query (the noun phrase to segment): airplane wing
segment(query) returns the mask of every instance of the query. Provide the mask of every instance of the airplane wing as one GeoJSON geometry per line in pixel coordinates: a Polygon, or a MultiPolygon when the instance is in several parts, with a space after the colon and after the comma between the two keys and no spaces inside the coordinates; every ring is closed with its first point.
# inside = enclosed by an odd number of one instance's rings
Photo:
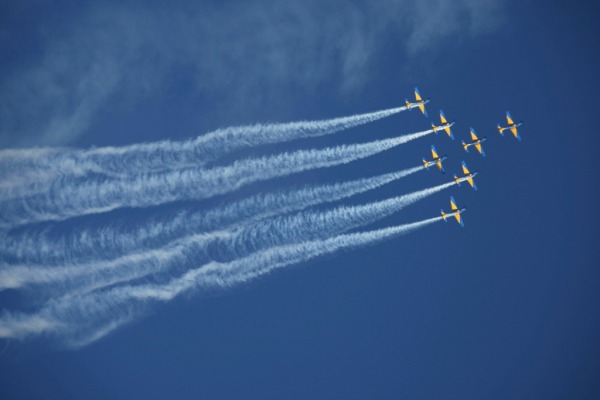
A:
{"type": "Polygon", "coordinates": [[[473,178],[468,178],[467,180],[468,182],[474,190],[477,190],[477,187],[474,182],[473,178]]]}
{"type": "Polygon", "coordinates": [[[506,114],[506,118],[509,125],[514,125],[514,122],[509,112],[507,110],[506,114]]]}
{"type": "Polygon", "coordinates": [[[457,208],[455,200],[453,196],[450,197],[450,202],[451,210],[454,211],[458,210],[458,206],[457,208]]]}
{"type": "Polygon", "coordinates": [[[441,172],[444,173],[445,173],[445,171],[442,165],[441,159],[440,161],[439,159],[436,163],[436,165],[441,172]]]}
{"type": "Polygon", "coordinates": [[[434,146],[432,144],[431,150],[433,159],[435,160],[439,159],[439,157],[434,146]]]}
{"type": "Polygon", "coordinates": [[[484,156],[485,156],[485,152],[483,150],[481,143],[477,143],[476,145],[475,143],[475,146],[479,153],[483,155],[484,156]]]}
{"type": "Polygon", "coordinates": [[[470,132],[471,138],[473,141],[477,141],[478,139],[478,137],[477,137],[473,128],[470,128],[470,132]]]}
{"type": "Polygon", "coordinates": [[[454,215],[458,223],[462,226],[464,226],[464,224],[461,217],[460,213],[457,213],[454,215]]]}
{"type": "Polygon", "coordinates": [[[447,124],[447,120],[442,110],[440,110],[440,117],[441,123],[442,125],[447,124]]]}
{"type": "Polygon", "coordinates": [[[418,102],[422,101],[422,99],[419,92],[417,87],[415,87],[415,97],[417,102],[418,102]]]}
{"type": "Polygon", "coordinates": [[[465,162],[463,160],[462,165],[462,167],[464,175],[469,175],[470,173],[467,167],[465,162]]]}
{"type": "Polygon", "coordinates": [[[519,135],[516,127],[513,127],[510,129],[513,134],[517,140],[521,141],[521,139],[520,135],[519,135]]]}

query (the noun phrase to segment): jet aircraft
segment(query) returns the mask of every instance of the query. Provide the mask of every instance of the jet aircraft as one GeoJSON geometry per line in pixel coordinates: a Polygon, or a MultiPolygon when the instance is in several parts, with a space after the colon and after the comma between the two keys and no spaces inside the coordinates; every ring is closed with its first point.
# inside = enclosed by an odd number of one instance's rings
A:
{"type": "Polygon", "coordinates": [[[462,162],[463,176],[458,178],[456,174],[454,174],[454,180],[456,184],[460,186],[460,183],[466,181],[469,183],[474,190],[477,190],[477,187],[475,183],[473,178],[479,173],[476,171],[472,173],[468,170],[466,163],[463,160],[462,162]]]}
{"type": "Polygon", "coordinates": [[[427,161],[424,157],[423,159],[423,163],[425,168],[427,169],[431,166],[436,165],[441,172],[445,174],[445,171],[442,165],[442,162],[447,158],[445,154],[441,159],[438,155],[436,150],[434,146],[432,144],[431,148],[432,156],[433,160],[427,161]]]}
{"type": "Polygon", "coordinates": [[[465,211],[466,211],[466,208],[458,209],[458,208],[454,199],[451,195],[450,200],[451,212],[447,213],[444,212],[444,210],[441,210],[441,215],[445,222],[447,222],[447,218],[450,217],[454,216],[457,221],[461,226],[462,227],[464,227],[464,224],[460,214],[465,211]]]}
{"type": "Polygon", "coordinates": [[[409,99],[405,99],[406,106],[409,110],[418,106],[421,111],[426,117],[428,116],[425,108],[425,104],[429,102],[429,99],[423,100],[421,97],[417,87],[415,87],[415,92],[414,90],[416,102],[412,103],[407,100],[409,99]]]}
{"type": "Polygon", "coordinates": [[[515,123],[511,116],[509,112],[507,111],[506,113],[506,117],[508,125],[509,126],[504,127],[500,126],[500,124],[497,125],[498,130],[501,135],[503,136],[504,134],[504,130],[511,129],[509,130],[513,133],[514,137],[520,141],[521,141],[521,138],[519,134],[518,135],[517,127],[521,126],[523,123],[522,121],[515,123]]]}
{"type": "Polygon", "coordinates": [[[485,156],[485,152],[483,151],[482,144],[486,139],[486,137],[482,137],[481,139],[478,138],[473,128],[470,128],[471,142],[467,143],[463,142],[462,140],[462,145],[465,151],[468,152],[468,147],[472,146],[476,146],[475,147],[482,156],[485,156]]]}
{"type": "Polygon", "coordinates": [[[432,128],[436,134],[440,130],[445,130],[449,137],[454,141],[454,137],[452,133],[450,128],[454,125],[454,121],[449,123],[446,118],[442,110],[440,110],[440,115],[441,125],[437,126],[432,123],[432,128]]]}

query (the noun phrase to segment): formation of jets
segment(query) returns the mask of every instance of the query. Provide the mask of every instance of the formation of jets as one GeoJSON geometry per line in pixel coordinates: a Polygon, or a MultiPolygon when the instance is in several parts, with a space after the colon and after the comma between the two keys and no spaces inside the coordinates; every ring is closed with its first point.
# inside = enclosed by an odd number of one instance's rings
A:
{"type": "MultiPolygon", "coordinates": [[[[482,144],[488,138],[484,137],[479,138],[472,127],[469,129],[470,141],[466,142],[462,139],[461,144],[466,153],[472,145],[482,156],[486,155],[484,150],[482,144]]],[[[458,176],[454,173],[454,181],[459,187],[462,182],[468,182],[473,189],[478,190],[473,178],[479,173],[476,171],[470,172],[464,160],[462,163],[462,176],[458,176]]],[[[522,121],[516,122],[507,110],[506,115],[507,126],[497,125],[498,132],[504,137],[504,130],[509,130],[515,138],[521,141],[517,128],[524,124],[522,121]]],[[[425,106],[430,100],[428,99],[423,99],[419,92],[418,88],[415,87],[414,92],[415,101],[411,102],[405,98],[406,109],[410,109],[418,107],[424,116],[428,116],[425,106]]],[[[443,130],[453,140],[455,139],[450,128],[456,123],[448,121],[442,110],[439,110],[440,125],[431,124],[433,132],[437,133],[443,130]]],[[[447,213],[441,210],[442,218],[446,221],[448,217],[454,217],[461,226],[465,226],[460,214],[466,210],[465,208],[459,209],[453,196],[450,196],[450,203],[451,211],[447,213]]],[[[447,157],[445,155],[441,158],[433,145],[431,146],[432,160],[422,159],[424,167],[426,169],[432,166],[436,166],[443,173],[445,173],[442,163],[447,157]]]]}

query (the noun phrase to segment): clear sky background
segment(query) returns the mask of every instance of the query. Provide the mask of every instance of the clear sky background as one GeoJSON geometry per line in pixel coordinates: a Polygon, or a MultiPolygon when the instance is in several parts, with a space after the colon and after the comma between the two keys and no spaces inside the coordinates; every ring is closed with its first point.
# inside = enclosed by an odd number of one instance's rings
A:
{"type": "MultiPolygon", "coordinates": [[[[62,0],[51,3],[31,1],[3,2],[0,9],[0,147],[67,145],[79,148],[122,145],[164,139],[183,140],[226,126],[335,117],[400,106],[416,84],[430,101],[429,120],[414,110],[331,136],[246,150],[229,159],[286,150],[368,141],[426,129],[440,107],[455,124],[453,142],[443,135],[429,136],[371,158],[340,167],[308,172],[251,186],[223,199],[232,199],[275,188],[352,179],[417,166],[433,144],[448,157],[445,175],[429,170],[343,202],[357,205],[440,184],[459,171],[461,159],[476,171],[479,191],[454,186],[366,229],[388,226],[437,216],[452,194],[466,208],[464,230],[454,223],[438,223],[396,239],[287,268],[235,289],[182,298],[157,308],[149,316],[79,350],[64,350],[44,341],[0,341],[0,399],[226,399],[249,398],[274,399],[473,399],[596,399],[600,397],[600,273],[593,248],[598,238],[598,166],[596,161],[599,78],[598,10],[591,5],[524,1],[268,1],[192,2],[124,1],[86,2],[62,0]],[[486,138],[486,159],[459,147],[471,126],[486,138]],[[509,109],[516,120],[524,120],[519,143],[510,134],[500,137],[495,127],[509,109]]],[[[211,201],[103,214],[89,222],[132,221],[173,209],[206,207],[211,201]]],[[[0,291],[0,307],[17,309],[24,299],[20,292],[0,291]]],[[[58,229],[70,229],[66,220],[58,229]]]]}

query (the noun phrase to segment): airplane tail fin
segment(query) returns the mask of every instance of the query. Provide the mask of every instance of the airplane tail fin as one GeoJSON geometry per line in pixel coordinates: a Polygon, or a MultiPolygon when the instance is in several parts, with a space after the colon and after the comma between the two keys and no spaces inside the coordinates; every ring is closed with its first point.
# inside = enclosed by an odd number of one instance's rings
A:
{"type": "Polygon", "coordinates": [[[439,130],[437,126],[432,123],[431,124],[432,128],[436,134],[436,135],[438,134],[438,130],[439,130]]]}
{"type": "Polygon", "coordinates": [[[501,136],[502,135],[503,137],[504,133],[502,128],[499,123],[497,126],[497,128],[501,136]]]}
{"type": "Polygon", "coordinates": [[[425,158],[423,158],[422,161],[424,165],[425,168],[428,169],[427,160],[426,162],[425,158]]]}
{"type": "Polygon", "coordinates": [[[459,179],[455,173],[454,176],[454,180],[458,186],[460,186],[460,182],[459,179]]]}
{"type": "Polygon", "coordinates": [[[405,99],[405,103],[407,108],[410,110],[411,103],[407,100],[409,99],[405,99]]]}
{"type": "Polygon", "coordinates": [[[462,144],[462,145],[465,151],[468,152],[468,146],[464,141],[463,139],[462,144]]]}
{"type": "Polygon", "coordinates": [[[447,214],[442,210],[441,209],[441,214],[444,221],[447,222],[447,218],[446,220],[447,214]]]}

